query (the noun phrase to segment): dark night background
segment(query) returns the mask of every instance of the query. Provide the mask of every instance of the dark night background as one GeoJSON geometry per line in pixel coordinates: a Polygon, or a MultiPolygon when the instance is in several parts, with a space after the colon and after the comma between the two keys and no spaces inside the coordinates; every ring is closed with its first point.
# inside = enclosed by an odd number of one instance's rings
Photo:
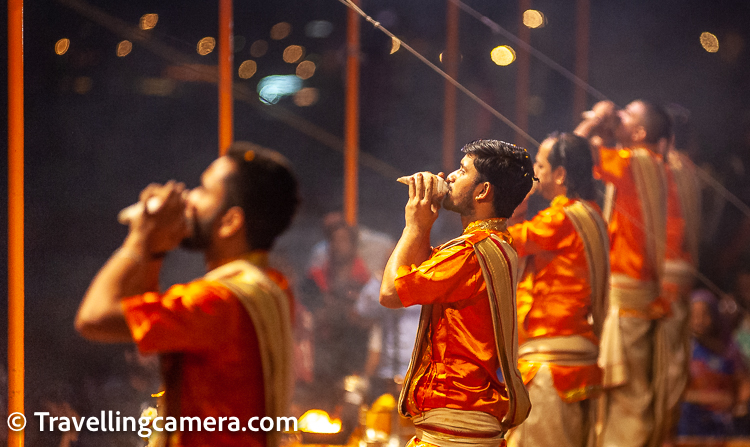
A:
{"type": "MultiPolygon", "coordinates": [[[[125,236],[126,228],[114,221],[118,210],[134,201],[146,184],[175,178],[195,187],[200,173],[218,152],[216,84],[169,79],[167,95],[144,94],[144,80],[167,79],[170,63],[136,42],[127,57],[116,57],[116,45],[125,38],[60,3],[49,1],[27,2],[25,8],[26,412],[37,411],[50,394],[69,400],[81,414],[116,407],[106,401],[108,382],[125,372],[124,347],[96,345],[80,338],[73,329],[74,314],[91,278],[125,236]],[[62,57],[54,53],[55,43],[63,37],[71,40],[70,48],[62,57]]],[[[690,111],[689,137],[685,146],[694,158],[747,203],[750,198],[745,171],[750,160],[750,9],[748,1],[602,0],[591,4],[589,83],[622,107],[636,97],[682,106],[690,111]],[[718,53],[707,53],[698,40],[705,30],[717,35],[721,46],[718,53]]],[[[256,97],[235,102],[235,138],[278,150],[290,159],[300,178],[303,204],[292,228],[277,244],[273,259],[294,281],[303,274],[309,251],[322,236],[320,224],[323,214],[342,208],[343,154],[266,113],[280,107],[343,140],[345,6],[335,0],[277,1],[235,1],[234,33],[247,43],[236,46],[235,70],[243,60],[255,59],[259,71],[249,79],[234,79],[253,93],[262,77],[275,74],[294,74],[295,65],[282,62],[282,51],[289,44],[303,45],[318,69],[303,85],[319,90],[319,100],[310,107],[298,107],[289,96],[273,106],[259,103],[256,97]],[[305,26],[312,20],[329,20],[334,30],[325,38],[306,37],[305,26]],[[283,20],[291,24],[293,32],[280,42],[269,39],[270,27],[283,20]],[[269,42],[269,51],[260,58],[250,57],[250,44],[260,38],[269,42]]],[[[361,151],[386,163],[394,174],[441,170],[443,79],[403,49],[391,55],[391,39],[362,22],[361,109],[361,151]]],[[[195,44],[205,36],[217,37],[218,7],[217,2],[126,1],[90,0],[91,4],[134,27],[145,13],[159,14],[158,25],[147,35],[194,63],[216,65],[218,51],[199,57],[195,44]]],[[[461,62],[459,81],[502,113],[514,120],[516,63],[500,68],[488,58],[492,47],[507,44],[522,51],[468,15],[462,13],[460,37],[461,62]]],[[[436,64],[444,46],[445,4],[444,0],[364,0],[363,9],[436,64]]],[[[572,130],[578,119],[573,116],[573,84],[533,57],[531,67],[529,133],[539,141],[554,130],[572,130]]],[[[704,237],[706,273],[723,287],[729,288],[727,272],[746,250],[735,243],[742,215],[729,204],[722,208],[709,189],[704,237]],[[728,244],[734,250],[731,255],[716,255],[728,244]]],[[[398,237],[402,226],[406,189],[391,178],[364,165],[360,171],[360,224],[398,237]]],[[[547,15],[547,26],[531,30],[531,45],[573,72],[575,53],[575,1],[533,0],[532,6],[547,15]]],[[[457,148],[478,137],[514,141],[514,132],[459,92],[457,148]]],[[[518,2],[507,0],[466,0],[468,4],[517,35],[519,24],[518,2]]],[[[201,257],[186,252],[169,255],[163,280],[164,286],[202,275],[201,257]]],[[[459,221],[443,215],[434,238],[443,240],[460,231],[459,221]]],[[[6,253],[7,194],[1,194],[2,247],[6,253]]],[[[7,307],[3,302],[0,313],[5,323],[7,307]]],[[[5,293],[8,283],[3,275],[0,286],[5,293]]],[[[5,164],[1,181],[7,185],[5,164]]]]}

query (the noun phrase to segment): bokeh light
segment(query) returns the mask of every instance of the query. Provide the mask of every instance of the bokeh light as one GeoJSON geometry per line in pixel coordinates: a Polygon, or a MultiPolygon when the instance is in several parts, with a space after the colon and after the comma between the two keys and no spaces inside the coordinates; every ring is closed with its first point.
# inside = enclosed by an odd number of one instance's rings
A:
{"type": "Polygon", "coordinates": [[[256,40],[251,44],[250,51],[251,56],[257,58],[264,56],[268,50],[268,43],[264,40],[256,40]]]}
{"type": "Polygon", "coordinates": [[[131,42],[127,40],[122,40],[117,46],[117,48],[116,53],[118,57],[123,57],[128,55],[132,50],[132,44],[131,42]]]}
{"type": "Polygon", "coordinates": [[[494,48],[491,52],[491,57],[492,61],[498,65],[502,66],[506,66],[511,64],[516,59],[516,53],[510,46],[504,45],[494,48]]]}
{"type": "Polygon", "coordinates": [[[333,26],[331,22],[323,20],[316,20],[308,23],[305,27],[305,32],[306,36],[314,38],[324,38],[331,34],[333,30],[333,26]]]}
{"type": "Polygon", "coordinates": [[[200,40],[197,46],[197,52],[202,56],[206,55],[210,53],[214,50],[216,43],[215,39],[212,37],[205,37],[200,40]]]}
{"type": "Polygon", "coordinates": [[[57,55],[61,55],[65,54],[68,50],[70,45],[70,40],[66,38],[61,38],[63,39],[58,40],[55,45],[55,52],[57,55]]]}
{"type": "Polygon", "coordinates": [[[298,92],[302,87],[302,80],[295,75],[273,75],[262,78],[257,87],[257,91],[262,102],[269,104],[275,104],[284,96],[292,95],[298,92]]]}
{"type": "Polygon", "coordinates": [[[305,60],[298,64],[296,70],[296,76],[304,80],[308,79],[314,75],[316,67],[315,63],[309,60],[305,60]]]}
{"type": "Polygon", "coordinates": [[[319,97],[319,92],[317,88],[307,87],[300,90],[293,96],[293,100],[294,104],[300,107],[305,107],[310,106],[314,104],[318,101],[319,97]]]}
{"type": "Polygon", "coordinates": [[[540,11],[536,10],[529,9],[529,10],[524,11],[522,18],[523,24],[529,28],[539,28],[543,27],[546,23],[546,19],[544,15],[540,11]]]}
{"type": "Polygon", "coordinates": [[[256,73],[257,69],[257,65],[255,61],[251,60],[245,60],[240,66],[238,70],[239,77],[243,79],[248,79],[256,73]]]}
{"type": "Polygon", "coordinates": [[[700,42],[702,46],[707,52],[714,53],[718,52],[719,48],[719,43],[718,39],[714,34],[707,32],[703,32],[700,37],[700,42]]]}
{"type": "Polygon", "coordinates": [[[156,25],[158,21],[158,14],[144,14],[140,19],[139,23],[139,27],[143,30],[148,30],[153,29],[156,25]]]}
{"type": "Polygon", "coordinates": [[[400,49],[401,45],[401,41],[398,39],[394,37],[392,39],[392,47],[390,51],[390,54],[393,54],[400,49]]]}
{"type": "Polygon", "coordinates": [[[283,60],[288,63],[295,63],[299,61],[299,60],[303,58],[305,53],[304,48],[298,45],[290,45],[284,49],[283,54],[283,60]]]}
{"type": "Polygon", "coordinates": [[[287,37],[291,34],[292,29],[290,24],[286,22],[280,22],[275,25],[271,28],[270,35],[271,39],[276,40],[281,40],[287,37]]]}

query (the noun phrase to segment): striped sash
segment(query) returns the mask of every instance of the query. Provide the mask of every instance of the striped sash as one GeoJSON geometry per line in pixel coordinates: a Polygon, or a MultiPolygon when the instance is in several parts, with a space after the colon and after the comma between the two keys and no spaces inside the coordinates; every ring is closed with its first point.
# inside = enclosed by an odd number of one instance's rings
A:
{"type": "Polygon", "coordinates": [[[591,290],[591,304],[594,333],[599,337],[601,333],[608,306],[609,254],[609,238],[606,225],[602,218],[592,206],[583,201],[577,201],[571,205],[564,208],[565,215],[569,218],[584,244],[585,253],[588,266],[591,290]]]}

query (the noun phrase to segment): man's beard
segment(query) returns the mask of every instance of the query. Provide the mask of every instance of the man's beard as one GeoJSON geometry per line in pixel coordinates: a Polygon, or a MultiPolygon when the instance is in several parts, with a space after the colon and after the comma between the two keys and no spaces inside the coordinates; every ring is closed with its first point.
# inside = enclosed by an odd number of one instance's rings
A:
{"type": "Polygon", "coordinates": [[[201,222],[200,220],[194,217],[188,222],[192,227],[192,234],[181,241],[180,246],[188,250],[197,251],[205,251],[211,245],[211,232],[216,216],[206,221],[201,222]]]}
{"type": "Polygon", "coordinates": [[[451,190],[445,197],[442,202],[442,207],[447,210],[455,212],[461,215],[469,215],[473,213],[474,209],[474,203],[470,196],[468,197],[454,197],[451,190]]]}

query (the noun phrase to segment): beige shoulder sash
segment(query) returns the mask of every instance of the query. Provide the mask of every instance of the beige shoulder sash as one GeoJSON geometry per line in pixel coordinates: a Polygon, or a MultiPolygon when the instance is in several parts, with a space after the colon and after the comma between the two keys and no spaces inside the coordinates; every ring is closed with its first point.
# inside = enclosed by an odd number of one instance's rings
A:
{"type": "Polygon", "coordinates": [[[493,235],[473,245],[480,264],[487,289],[495,334],[496,349],[509,400],[509,411],[501,421],[503,428],[508,429],[519,425],[527,418],[531,408],[528,392],[518,369],[518,337],[516,299],[516,290],[518,279],[518,258],[515,250],[506,242],[494,235],[493,235]]]}
{"type": "Polygon", "coordinates": [[[609,238],[606,225],[599,213],[590,205],[583,201],[577,201],[571,205],[564,208],[565,213],[572,223],[583,242],[587,262],[589,270],[589,283],[591,287],[591,307],[595,333],[599,338],[608,306],[609,256],[609,238]]]}
{"type": "MultiPolygon", "coordinates": [[[[287,296],[263,271],[246,260],[236,260],[209,272],[204,279],[217,281],[231,290],[239,299],[249,314],[257,335],[260,349],[263,371],[266,415],[273,418],[285,416],[293,385],[292,364],[291,360],[292,350],[292,331],[289,304],[287,296]]],[[[267,443],[269,447],[277,447],[280,440],[280,432],[274,431],[268,433],[267,443]]]]}
{"type": "Polygon", "coordinates": [[[663,165],[656,160],[646,149],[632,149],[631,154],[631,168],[637,193],[641,204],[643,229],[646,240],[645,253],[654,269],[655,280],[658,284],[663,274],[666,244],[666,182],[663,165]]]}
{"type": "MultiPolygon", "coordinates": [[[[515,294],[517,283],[517,254],[511,246],[499,238],[491,236],[474,245],[475,252],[479,261],[488,292],[499,362],[509,399],[509,410],[501,422],[503,431],[518,425],[529,415],[531,407],[527,391],[517,367],[518,361],[518,342],[516,301],[515,294]]],[[[415,346],[410,364],[404,382],[399,401],[399,412],[404,416],[417,416],[409,414],[407,404],[412,381],[429,342],[430,323],[432,310],[432,305],[423,305],[415,346]]]]}

